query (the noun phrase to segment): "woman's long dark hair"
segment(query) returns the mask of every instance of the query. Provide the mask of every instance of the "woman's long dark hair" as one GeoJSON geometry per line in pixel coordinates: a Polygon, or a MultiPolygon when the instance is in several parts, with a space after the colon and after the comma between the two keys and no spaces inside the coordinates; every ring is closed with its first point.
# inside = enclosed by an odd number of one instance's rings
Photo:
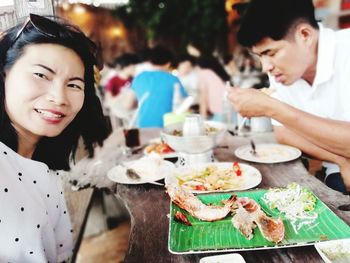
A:
{"type": "Polygon", "coordinates": [[[85,68],[84,79],[85,77],[85,96],[82,108],[75,118],[64,130],[61,134],[55,137],[43,137],[39,142],[33,154],[32,159],[46,163],[50,169],[59,170],[57,169],[69,170],[70,157],[74,162],[74,157],[77,149],[79,138],[82,137],[86,150],[91,158],[94,153],[94,147],[96,143],[102,145],[103,141],[110,133],[110,127],[107,123],[102,110],[101,104],[95,92],[94,81],[94,64],[96,64],[96,58],[92,52],[90,42],[82,32],[73,26],[56,18],[52,18],[57,24],[58,32],[56,38],[41,32],[29,23],[18,37],[16,36],[22,26],[19,25],[8,30],[0,41],[0,141],[12,149],[17,152],[18,148],[18,137],[5,110],[5,89],[4,84],[6,76],[5,72],[10,69],[14,64],[23,54],[26,46],[35,44],[46,43],[58,44],[72,49],[81,59],[85,68]]]}
{"type": "Polygon", "coordinates": [[[206,69],[210,69],[213,71],[225,82],[230,80],[230,76],[229,75],[219,61],[215,57],[211,56],[203,56],[199,58],[198,57],[197,63],[200,68],[206,69]]]}

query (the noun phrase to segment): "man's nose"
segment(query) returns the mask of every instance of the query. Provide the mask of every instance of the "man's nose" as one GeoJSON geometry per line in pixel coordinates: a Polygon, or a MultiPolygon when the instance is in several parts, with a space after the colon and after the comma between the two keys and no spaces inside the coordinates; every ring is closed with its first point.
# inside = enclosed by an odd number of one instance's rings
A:
{"type": "Polygon", "coordinates": [[[268,73],[272,71],[274,67],[274,66],[270,59],[265,57],[261,57],[262,71],[266,73],[268,73]]]}

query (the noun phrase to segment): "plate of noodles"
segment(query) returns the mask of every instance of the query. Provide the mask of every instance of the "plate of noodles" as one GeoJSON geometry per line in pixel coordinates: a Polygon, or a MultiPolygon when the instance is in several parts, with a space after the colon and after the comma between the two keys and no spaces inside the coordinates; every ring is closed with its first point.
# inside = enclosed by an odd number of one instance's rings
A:
{"type": "Polygon", "coordinates": [[[188,166],[177,167],[172,175],[165,177],[166,184],[174,183],[194,193],[219,192],[224,192],[249,189],[259,185],[262,179],[261,173],[254,167],[246,164],[235,162],[216,162],[212,163],[205,163],[188,166]]]}

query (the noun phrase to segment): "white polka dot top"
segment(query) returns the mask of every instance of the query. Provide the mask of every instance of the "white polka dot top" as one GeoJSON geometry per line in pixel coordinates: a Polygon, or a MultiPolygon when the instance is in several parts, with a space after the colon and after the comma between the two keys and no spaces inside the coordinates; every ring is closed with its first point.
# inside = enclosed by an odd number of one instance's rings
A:
{"type": "Polygon", "coordinates": [[[4,144],[0,142],[0,262],[60,262],[65,260],[72,255],[73,246],[71,225],[65,201],[60,178],[56,172],[49,170],[47,164],[22,157],[4,144]]]}

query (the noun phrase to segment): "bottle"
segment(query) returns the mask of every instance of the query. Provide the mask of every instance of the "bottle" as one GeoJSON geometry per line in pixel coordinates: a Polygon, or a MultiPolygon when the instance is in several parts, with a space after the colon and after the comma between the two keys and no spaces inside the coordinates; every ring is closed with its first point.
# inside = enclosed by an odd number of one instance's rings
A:
{"type": "Polygon", "coordinates": [[[224,94],[222,104],[222,122],[226,124],[227,128],[228,129],[233,128],[230,126],[235,126],[237,122],[237,114],[234,110],[232,105],[228,98],[228,92],[231,87],[229,82],[226,82],[226,85],[227,89],[224,94]]]}

